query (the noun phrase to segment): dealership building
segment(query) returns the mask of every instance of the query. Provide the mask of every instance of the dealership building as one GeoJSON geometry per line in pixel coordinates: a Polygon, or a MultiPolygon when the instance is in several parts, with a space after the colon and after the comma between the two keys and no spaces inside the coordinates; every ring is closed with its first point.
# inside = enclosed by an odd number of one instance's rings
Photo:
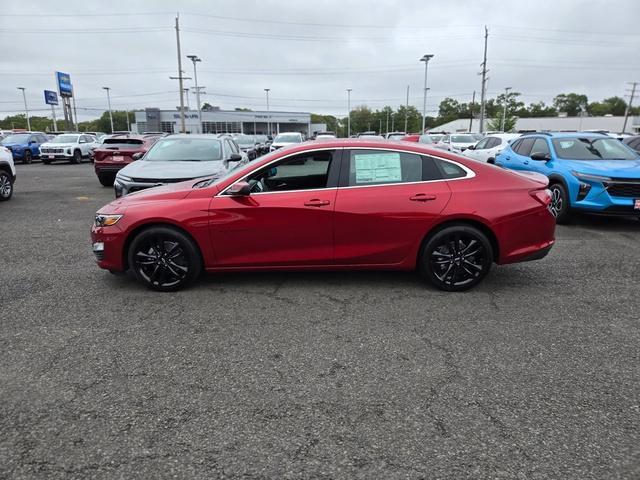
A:
{"type": "MultiPolygon", "coordinates": [[[[298,132],[309,135],[317,131],[322,131],[324,126],[311,124],[311,114],[305,112],[259,111],[222,110],[215,108],[201,111],[201,124],[200,124],[197,111],[185,109],[184,113],[186,133],[230,133],[261,134],[288,132],[298,132]]],[[[143,111],[135,111],[135,123],[131,129],[139,133],[146,132],[159,132],[176,133],[181,131],[180,110],[161,110],[157,108],[148,108],[143,111]]]]}

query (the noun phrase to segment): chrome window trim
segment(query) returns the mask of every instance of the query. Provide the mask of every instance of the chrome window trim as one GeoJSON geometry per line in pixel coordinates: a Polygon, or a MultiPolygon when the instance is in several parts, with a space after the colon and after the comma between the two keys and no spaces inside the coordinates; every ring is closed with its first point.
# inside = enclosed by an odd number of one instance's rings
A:
{"type": "MultiPolygon", "coordinates": [[[[440,182],[444,181],[449,182],[474,178],[476,174],[473,170],[458,162],[431,154],[417,152],[406,150],[398,150],[397,148],[381,146],[382,147],[356,147],[350,146],[348,147],[326,147],[309,150],[302,152],[293,152],[285,156],[276,159],[261,166],[258,170],[267,167],[272,164],[296,155],[301,154],[329,150],[334,151],[343,150],[383,150],[404,153],[414,154],[420,156],[429,156],[437,158],[439,160],[454,164],[464,170],[467,175],[463,177],[445,179],[447,178],[414,182],[402,182],[381,184],[365,185],[359,185],[340,187],[328,187],[317,189],[307,189],[267,192],[259,192],[251,193],[251,195],[278,194],[334,190],[360,188],[383,187],[440,182]]],[[[254,170],[235,181],[215,196],[238,197],[238,195],[227,195],[226,193],[229,188],[236,183],[244,180],[257,170],[254,170]]]]}

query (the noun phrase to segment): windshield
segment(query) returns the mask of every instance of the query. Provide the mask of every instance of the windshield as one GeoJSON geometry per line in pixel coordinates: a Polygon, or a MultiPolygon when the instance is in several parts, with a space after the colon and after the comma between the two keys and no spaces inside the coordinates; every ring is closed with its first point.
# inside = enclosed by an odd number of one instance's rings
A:
{"type": "Polygon", "coordinates": [[[18,143],[26,143],[28,140],[30,136],[29,134],[13,134],[15,135],[10,135],[4,139],[3,139],[1,143],[3,144],[18,143]]]}
{"type": "Polygon", "coordinates": [[[429,136],[433,142],[439,142],[443,137],[443,135],[438,135],[430,134],[429,136]]]}
{"type": "Polygon", "coordinates": [[[452,135],[451,138],[451,142],[454,143],[476,143],[477,140],[474,135],[452,135]]]}
{"type": "Polygon", "coordinates": [[[435,142],[434,141],[433,138],[429,135],[421,135],[419,138],[419,143],[431,144],[435,142]]]}
{"type": "Polygon", "coordinates": [[[392,140],[396,140],[404,138],[407,135],[403,134],[393,134],[389,135],[388,139],[392,140]]]}
{"type": "Polygon", "coordinates": [[[639,157],[618,140],[610,138],[594,138],[585,137],[583,138],[559,138],[551,140],[559,158],[574,160],[633,160],[639,157]]]}
{"type": "Polygon", "coordinates": [[[255,144],[254,137],[247,135],[238,135],[233,137],[237,144],[240,145],[252,146],[255,144]]]}
{"type": "Polygon", "coordinates": [[[50,143],[77,143],[78,139],[78,135],[59,135],[50,140],[50,143]]]}
{"type": "Polygon", "coordinates": [[[146,161],[218,161],[222,160],[222,149],[220,139],[196,138],[166,138],[158,141],[147,153],[144,159],[146,161]]]}
{"type": "Polygon", "coordinates": [[[297,134],[281,134],[276,136],[274,143],[301,143],[301,136],[297,134]]]}

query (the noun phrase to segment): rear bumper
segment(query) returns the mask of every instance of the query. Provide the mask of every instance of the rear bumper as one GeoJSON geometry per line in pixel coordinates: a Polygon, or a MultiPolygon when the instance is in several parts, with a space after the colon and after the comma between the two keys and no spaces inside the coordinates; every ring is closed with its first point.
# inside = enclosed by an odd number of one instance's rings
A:
{"type": "Polygon", "coordinates": [[[499,244],[499,258],[497,263],[506,264],[536,260],[546,256],[555,243],[555,235],[556,219],[544,206],[519,217],[510,219],[497,225],[495,229],[499,244]]]}
{"type": "Polygon", "coordinates": [[[98,164],[94,163],[94,170],[97,175],[104,174],[111,174],[115,175],[119,171],[127,165],[121,165],[98,164]]]}

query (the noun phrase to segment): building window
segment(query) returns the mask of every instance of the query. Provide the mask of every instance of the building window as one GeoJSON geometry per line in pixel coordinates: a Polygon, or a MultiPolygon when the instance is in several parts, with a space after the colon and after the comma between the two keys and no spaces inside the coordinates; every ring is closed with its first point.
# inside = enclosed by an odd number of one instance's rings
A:
{"type": "Polygon", "coordinates": [[[241,122],[202,122],[202,129],[203,133],[242,133],[242,126],[241,122]]]}
{"type": "Polygon", "coordinates": [[[162,132],[169,133],[174,133],[174,123],[172,122],[160,122],[160,129],[162,132]]]}
{"type": "Polygon", "coordinates": [[[145,122],[137,122],[136,125],[137,131],[138,133],[142,133],[147,131],[147,123],[145,122]]]}

